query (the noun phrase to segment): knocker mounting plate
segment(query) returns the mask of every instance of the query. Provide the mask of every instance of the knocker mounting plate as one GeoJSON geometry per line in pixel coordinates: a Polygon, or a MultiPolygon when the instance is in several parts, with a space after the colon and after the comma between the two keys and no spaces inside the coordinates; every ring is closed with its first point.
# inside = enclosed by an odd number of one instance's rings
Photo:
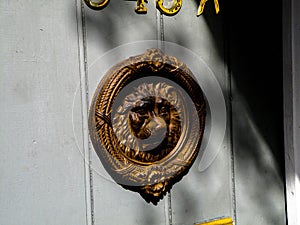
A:
{"type": "Polygon", "coordinates": [[[118,63],[109,70],[99,84],[94,94],[89,113],[89,126],[90,136],[95,150],[106,170],[117,183],[126,189],[137,192],[148,202],[155,204],[188,172],[198,154],[204,130],[206,113],[204,96],[192,73],[185,64],[175,57],[164,54],[158,49],[149,49],[144,54],[135,56],[118,63]]]}

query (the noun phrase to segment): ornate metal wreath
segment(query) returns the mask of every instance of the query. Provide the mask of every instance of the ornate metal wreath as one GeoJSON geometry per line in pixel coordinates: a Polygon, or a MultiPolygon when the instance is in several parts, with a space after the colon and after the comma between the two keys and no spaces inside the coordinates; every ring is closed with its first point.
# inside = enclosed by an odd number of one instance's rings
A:
{"type": "Polygon", "coordinates": [[[137,192],[148,202],[155,204],[186,174],[197,156],[200,146],[204,130],[206,113],[204,96],[192,73],[183,62],[172,56],[166,55],[158,49],[149,49],[144,54],[129,58],[113,66],[106,74],[95,91],[89,114],[89,126],[90,136],[95,150],[105,168],[114,180],[124,188],[137,192]]]}

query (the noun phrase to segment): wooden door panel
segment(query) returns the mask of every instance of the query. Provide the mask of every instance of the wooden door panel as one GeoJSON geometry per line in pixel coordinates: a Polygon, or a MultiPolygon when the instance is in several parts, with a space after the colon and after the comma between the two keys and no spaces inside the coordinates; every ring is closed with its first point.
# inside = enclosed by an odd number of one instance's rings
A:
{"type": "MultiPolygon", "coordinates": [[[[227,128],[223,143],[221,144],[219,153],[206,170],[201,170],[201,159],[202,153],[205,149],[203,144],[200,150],[200,153],[190,172],[173,188],[171,193],[172,199],[173,224],[191,224],[218,217],[225,216],[233,217],[233,196],[232,181],[231,154],[229,112],[231,112],[227,106],[227,128]]],[[[222,90],[225,102],[228,102],[229,90],[228,76],[224,56],[226,39],[223,28],[224,24],[223,17],[215,14],[214,9],[209,9],[207,4],[205,16],[196,17],[197,5],[192,1],[185,1],[180,12],[175,16],[171,17],[163,16],[164,40],[177,43],[189,49],[202,58],[207,65],[212,71],[218,82],[222,90]]],[[[200,76],[205,76],[205,74],[198,74],[200,76]]],[[[197,74],[199,71],[192,71],[197,74]]]]}
{"type": "MultiPolygon", "coordinates": [[[[92,168],[95,172],[93,178],[93,199],[95,206],[95,221],[118,221],[122,218],[128,218],[122,223],[137,224],[149,223],[154,224],[191,224],[211,218],[222,216],[232,216],[232,203],[230,148],[228,137],[229,133],[228,132],[222,145],[222,150],[209,168],[201,173],[198,169],[200,157],[196,162],[189,174],[180,182],[174,186],[171,197],[167,197],[155,207],[145,204],[138,194],[126,191],[109,181],[109,175],[104,172],[97,155],[92,148],[92,168]],[[114,208],[118,209],[118,217],[114,217],[114,208]],[[221,200],[223,204],[215,204],[221,200]],[[137,216],[134,212],[139,212],[137,216]]],[[[135,41],[148,40],[158,40],[158,47],[160,40],[171,41],[193,50],[197,54],[201,56],[214,71],[225,96],[227,96],[228,85],[226,69],[223,58],[219,56],[219,52],[215,50],[211,32],[204,19],[195,17],[197,8],[193,3],[186,2],[180,12],[176,16],[170,17],[162,16],[149,1],[147,15],[137,15],[133,10],[134,4],[125,2],[117,3],[112,1],[109,6],[100,12],[96,12],[86,8],[87,50],[87,57],[89,68],[88,82],[90,99],[101,77],[95,76],[95,70],[99,70],[99,74],[103,75],[100,57],[108,51],[120,45],[135,41]],[[98,69],[95,64],[99,64],[98,69]]],[[[222,24],[219,20],[218,25],[221,30],[222,24]]],[[[224,42],[220,51],[224,52],[224,42]]]]}
{"type": "MultiPolygon", "coordinates": [[[[71,1],[41,1],[37,2],[16,0],[0,2],[0,46],[1,50],[0,71],[0,117],[2,124],[0,128],[0,139],[2,154],[0,166],[0,224],[126,224],[130,225],[157,224],[193,224],[221,216],[232,217],[236,224],[285,224],[285,208],[283,170],[283,153],[282,117],[281,67],[281,30],[276,28],[281,25],[280,17],[271,17],[272,12],[267,10],[267,4],[263,4],[253,19],[251,8],[240,12],[233,3],[220,3],[221,14],[216,15],[213,6],[213,1],[207,3],[204,15],[196,17],[199,1],[184,1],[181,11],[174,16],[163,16],[155,7],[155,1],[147,1],[147,14],[139,15],[134,12],[136,1],[111,1],[107,7],[100,11],[94,11],[84,6],[81,0],[71,1]],[[109,66],[132,55],[143,53],[141,44],[146,42],[145,46],[165,48],[168,42],[174,42],[180,49],[175,51],[178,58],[185,58],[183,47],[196,54],[195,61],[199,60],[207,66],[219,86],[224,99],[225,135],[217,155],[204,166],[202,159],[211,128],[208,126],[200,153],[190,171],[156,207],[145,202],[138,194],[125,190],[114,182],[104,169],[89,140],[88,125],[88,110],[95,89],[109,66]],[[261,28],[263,36],[252,36],[256,31],[256,27],[261,28]],[[271,16],[261,22],[266,13],[271,16]]],[[[276,1],[276,12],[281,11],[281,1],[276,1]]],[[[209,123],[213,112],[208,110],[209,123]]],[[[196,69],[196,75],[201,76],[196,69]]]]}
{"type": "MultiPolygon", "coordinates": [[[[76,6],[73,1],[40,1],[36,2],[28,1],[0,1],[0,43],[1,48],[0,73],[0,116],[1,120],[0,137],[1,148],[0,179],[0,224],[50,224],[86,224],[85,190],[83,157],[78,150],[73,132],[72,115],[72,105],[75,91],[80,82],[77,35],[76,6]]],[[[74,124],[82,126],[82,117],[74,117],[74,124]]],[[[81,110],[81,104],[74,110],[81,110]]]]}
{"type": "Polygon", "coordinates": [[[230,25],[230,37],[229,41],[230,49],[230,58],[232,97],[232,142],[235,161],[235,179],[237,224],[285,224],[284,167],[283,124],[283,84],[282,65],[283,61],[282,50],[282,19],[281,15],[282,7],[282,1],[274,1],[270,11],[270,5],[266,3],[261,4],[255,11],[256,16],[252,18],[253,10],[245,5],[242,10],[237,1],[231,1],[228,6],[228,18],[230,25]]]}
{"type": "MultiPolygon", "coordinates": [[[[111,50],[121,45],[136,41],[153,40],[157,40],[157,21],[156,10],[151,3],[147,4],[148,12],[146,15],[137,15],[134,11],[137,2],[131,1],[111,1],[109,5],[102,11],[93,11],[85,7],[85,20],[87,35],[86,43],[87,47],[87,62],[89,68],[87,79],[89,96],[88,97],[90,101],[96,88],[107,68],[107,64],[113,65],[119,61],[113,57],[103,61],[99,58],[111,50]],[[94,71],[99,69],[99,73],[94,71]]],[[[92,190],[93,188],[94,216],[95,224],[119,224],[119,223],[131,225],[136,224],[142,225],[153,224],[165,224],[165,219],[164,201],[162,201],[156,206],[146,203],[138,194],[124,189],[115,183],[105,171],[101,163],[92,146],[91,147],[91,166],[93,183],[92,190]]],[[[120,61],[126,59],[118,57],[120,61]]],[[[127,52],[123,52],[124,58],[127,52]]],[[[138,52],[139,55],[144,52],[138,52]]]]}

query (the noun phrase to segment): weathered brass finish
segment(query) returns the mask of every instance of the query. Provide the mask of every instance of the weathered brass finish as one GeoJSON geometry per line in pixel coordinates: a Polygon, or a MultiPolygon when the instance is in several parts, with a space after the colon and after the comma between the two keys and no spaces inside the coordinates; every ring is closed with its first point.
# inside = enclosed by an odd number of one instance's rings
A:
{"type": "Polygon", "coordinates": [[[90,109],[89,118],[89,126],[90,136],[94,147],[102,163],[114,180],[125,188],[139,193],[148,202],[157,203],[175,183],[179,181],[188,171],[198,154],[204,130],[206,113],[204,96],[201,89],[195,80],[191,71],[175,57],[164,54],[158,49],[149,49],[142,55],[135,56],[118,63],[108,71],[98,86],[94,95],[90,109]]]}

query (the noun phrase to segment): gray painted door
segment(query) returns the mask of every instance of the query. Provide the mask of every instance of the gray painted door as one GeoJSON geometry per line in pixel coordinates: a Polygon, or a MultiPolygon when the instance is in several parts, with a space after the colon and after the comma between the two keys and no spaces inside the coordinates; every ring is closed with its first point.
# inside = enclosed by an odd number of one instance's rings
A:
{"type": "MultiPolygon", "coordinates": [[[[94,11],[84,6],[80,0],[66,1],[0,1],[0,47],[1,51],[0,70],[0,118],[2,123],[0,129],[0,141],[2,154],[0,166],[0,224],[10,225],[17,224],[113,224],[135,225],[162,224],[188,225],[222,216],[232,217],[237,224],[248,225],[285,224],[285,206],[281,157],[283,153],[281,77],[281,54],[272,52],[279,50],[280,44],[276,38],[269,40],[271,34],[281,35],[273,26],[260,42],[247,36],[256,31],[249,20],[250,10],[240,14],[233,3],[221,5],[221,14],[216,16],[212,3],[208,2],[203,16],[196,17],[198,1],[184,1],[182,9],[177,15],[170,17],[161,15],[156,9],[153,1],[147,1],[148,14],[139,15],[134,12],[135,1],[112,1],[103,11],[94,11]],[[163,41],[174,43],[182,48],[186,48],[205,63],[219,86],[225,103],[224,121],[214,124],[224,126],[225,134],[214,157],[210,157],[209,163],[203,163],[204,154],[200,154],[190,171],[157,206],[148,204],[137,194],[125,190],[113,182],[102,166],[89,140],[87,120],[88,107],[93,93],[107,66],[126,56],[131,52],[139,52],[134,48],[142,43],[157,43],[157,47],[166,47],[163,41]],[[240,22],[245,22],[247,27],[240,27],[240,22]],[[119,53],[116,59],[113,51],[119,53]],[[272,59],[263,61],[265,56],[272,59]]],[[[205,143],[209,142],[208,134],[205,143]]]]}

